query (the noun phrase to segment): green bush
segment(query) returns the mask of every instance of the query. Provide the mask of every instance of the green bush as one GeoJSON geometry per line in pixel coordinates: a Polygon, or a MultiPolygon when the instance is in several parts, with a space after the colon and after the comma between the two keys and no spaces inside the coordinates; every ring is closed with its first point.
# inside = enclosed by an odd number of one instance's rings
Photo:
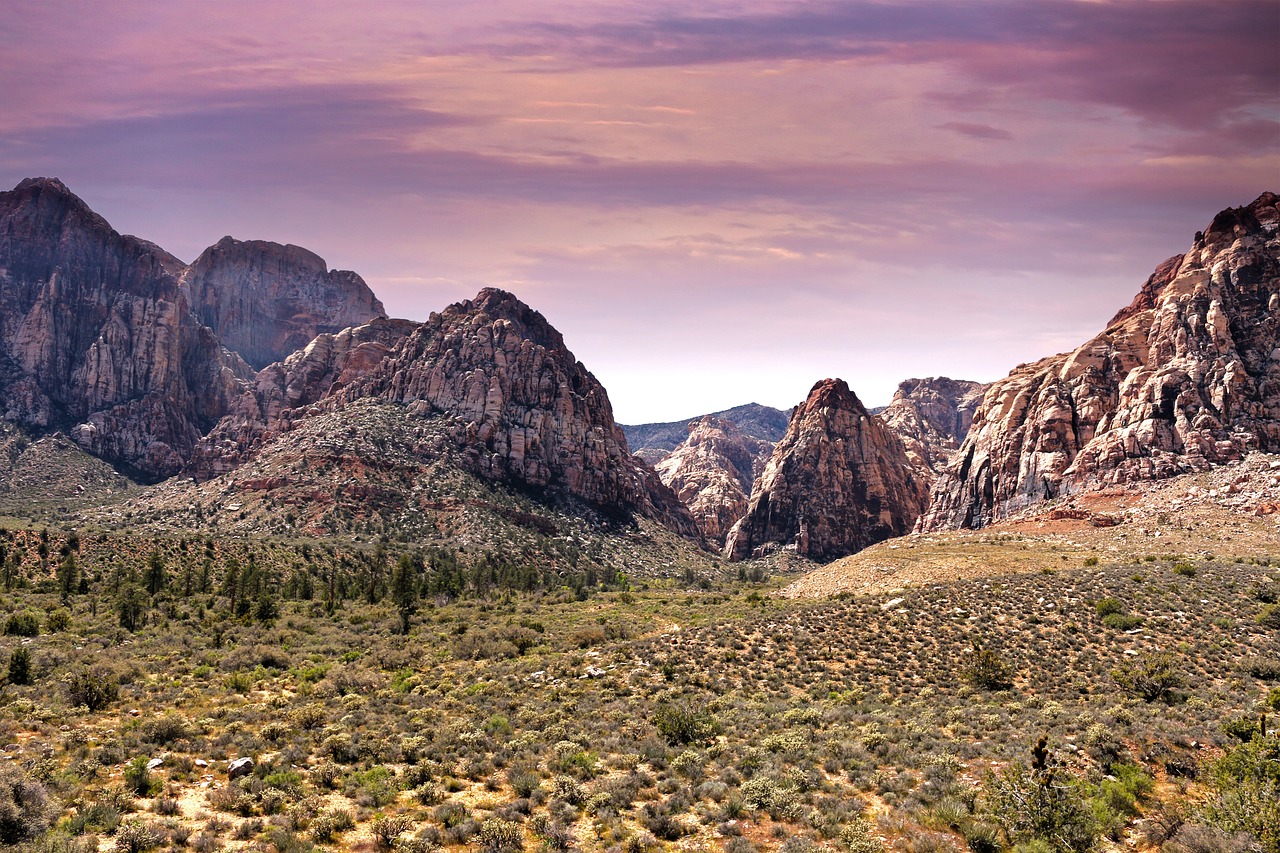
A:
{"type": "Polygon", "coordinates": [[[1029,767],[1019,762],[1012,763],[1000,775],[989,775],[985,788],[985,812],[990,821],[1000,826],[1010,844],[1036,844],[1055,853],[1083,853],[1094,846],[1101,833],[1095,814],[1079,782],[1071,777],[1048,750],[1046,738],[1042,738],[1032,749],[1032,761],[1029,767]]]}
{"type": "Polygon", "coordinates": [[[144,756],[137,756],[129,762],[123,772],[126,787],[135,794],[142,797],[149,797],[153,794],[158,792],[162,786],[159,780],[155,779],[147,766],[149,760],[144,756]]]}
{"type": "Polygon", "coordinates": [[[661,705],[655,713],[654,723],[660,735],[671,745],[684,745],[710,742],[722,731],[720,725],[708,708],[696,708],[686,703],[661,705]]]}
{"type": "Polygon", "coordinates": [[[40,619],[38,614],[30,610],[25,610],[11,613],[5,624],[5,634],[11,636],[34,637],[38,636],[40,632],[40,619]]]}
{"type": "Polygon", "coordinates": [[[1013,686],[1014,669],[998,653],[986,648],[977,648],[971,660],[963,671],[962,676],[966,681],[976,687],[986,690],[1006,690],[1013,686]]]}
{"type": "Polygon", "coordinates": [[[1105,617],[1109,615],[1122,613],[1124,610],[1122,603],[1117,599],[1113,597],[1108,597],[1098,601],[1095,606],[1098,617],[1105,617]]]}
{"type": "Polygon", "coordinates": [[[1108,628],[1119,631],[1127,631],[1141,626],[1146,620],[1142,617],[1134,614],[1114,613],[1110,613],[1103,618],[1103,624],[1108,628]]]}
{"type": "Polygon", "coordinates": [[[1280,604],[1267,604],[1262,610],[1256,618],[1257,623],[1267,628],[1275,630],[1280,630],[1280,604]]]}
{"type": "Polygon", "coordinates": [[[1247,832],[1256,837],[1267,851],[1280,850],[1280,736],[1272,735],[1265,737],[1256,737],[1233,748],[1209,767],[1210,795],[1203,812],[1209,823],[1228,832],[1247,832]]]}
{"type": "Polygon", "coordinates": [[[1132,659],[1111,673],[1113,679],[1119,687],[1129,693],[1148,702],[1167,697],[1172,691],[1184,685],[1186,681],[1181,674],[1177,660],[1168,652],[1150,652],[1132,659]]]}
{"type": "Polygon", "coordinates": [[[31,662],[30,650],[23,646],[18,646],[10,654],[7,679],[12,685],[28,685],[32,683],[31,662]]]}
{"type": "Polygon", "coordinates": [[[104,668],[83,668],[68,675],[66,679],[69,700],[72,706],[83,706],[92,711],[102,710],[118,698],[119,686],[117,678],[104,668]]]}

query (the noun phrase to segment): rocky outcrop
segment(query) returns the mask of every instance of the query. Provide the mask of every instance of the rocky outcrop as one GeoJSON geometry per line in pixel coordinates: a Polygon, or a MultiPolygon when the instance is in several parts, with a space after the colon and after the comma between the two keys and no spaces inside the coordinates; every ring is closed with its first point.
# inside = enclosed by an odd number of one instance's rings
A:
{"type": "Polygon", "coordinates": [[[238,353],[257,370],[285,358],[321,334],[332,334],[386,315],[382,304],[354,271],[328,270],[324,259],[303,248],[263,241],[239,241],[227,236],[203,252],[182,277],[197,318],[216,333],[225,347],[238,353]]]}
{"type": "Polygon", "coordinates": [[[250,372],[241,359],[223,350],[215,334],[196,319],[178,282],[185,267],[175,258],[149,242],[119,234],[56,179],[25,179],[12,192],[0,193],[0,391],[5,417],[29,429],[64,428],[81,448],[145,479],[159,479],[177,471],[203,433],[223,414],[250,372]]]}
{"type": "Polygon", "coordinates": [[[903,445],[888,428],[871,416],[843,380],[829,379],[816,384],[805,401],[794,411],[787,430],[753,487],[747,512],[730,532],[724,551],[732,561],[762,555],[779,548],[793,548],[799,555],[816,560],[828,560],[853,553],[879,541],[908,532],[923,508],[928,488],[906,456],[903,445]]]}
{"type": "Polygon", "coordinates": [[[721,548],[733,524],[745,514],[752,483],[773,450],[773,442],[746,436],[734,423],[708,415],[690,424],[687,439],[654,467],[661,481],[672,489],[683,504],[688,508],[708,542],[721,548]]]}
{"type": "Polygon", "coordinates": [[[350,384],[380,364],[419,324],[411,321],[379,318],[366,324],[346,329],[336,334],[322,334],[281,362],[274,363],[261,370],[223,418],[195,447],[186,471],[197,480],[205,480],[233,469],[267,442],[290,429],[295,418],[305,416],[308,407],[350,384]]]}
{"type": "Polygon", "coordinates": [[[621,429],[615,424],[606,390],[566,348],[561,335],[541,315],[504,290],[486,288],[473,299],[451,306],[416,328],[384,361],[328,399],[334,404],[368,398],[400,403],[421,417],[446,416],[453,422],[452,437],[469,470],[479,476],[577,499],[597,507],[620,512],[641,512],[694,539],[701,536],[687,510],[649,467],[632,457],[621,429]]]}
{"type": "Polygon", "coordinates": [[[935,485],[921,529],[981,527],[1007,517],[1039,501],[1099,485],[1167,477],[1237,460],[1252,450],[1280,451],[1280,220],[1275,193],[1265,193],[1249,206],[1221,211],[1189,252],[1159,265],[1130,306],[1117,314],[1104,332],[1072,352],[1021,366],[987,390],[968,437],[935,485]]]}
{"type": "MultiPolygon", "coordinates": [[[[382,319],[333,335],[320,335],[304,350],[262,370],[228,416],[213,429],[192,458],[191,475],[200,480],[232,470],[270,445],[274,454],[300,422],[366,402],[396,404],[412,418],[442,422],[451,445],[451,456],[469,473],[546,496],[579,500],[614,516],[636,512],[655,519],[687,537],[701,539],[691,515],[651,469],[631,456],[603,387],[568,351],[560,334],[539,314],[505,291],[486,288],[474,299],[456,304],[420,323],[382,319]]],[[[424,444],[417,464],[439,455],[439,449],[424,444]]]]}
{"type": "Polygon", "coordinates": [[[976,382],[939,377],[905,380],[900,384],[890,404],[877,415],[901,440],[912,463],[927,472],[937,472],[945,465],[968,433],[975,412],[986,386],[976,382]]]}

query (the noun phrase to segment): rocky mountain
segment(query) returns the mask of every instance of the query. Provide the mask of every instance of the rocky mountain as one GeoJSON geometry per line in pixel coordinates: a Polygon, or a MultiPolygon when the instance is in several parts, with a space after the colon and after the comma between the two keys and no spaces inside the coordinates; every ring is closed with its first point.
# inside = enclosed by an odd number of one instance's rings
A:
{"type": "Polygon", "coordinates": [[[986,526],[1045,499],[1096,486],[1167,477],[1237,460],[1252,450],[1280,451],[1280,214],[1275,193],[1266,193],[1247,206],[1223,210],[1196,239],[1191,250],[1158,266],[1129,307],[1119,312],[1102,333],[1072,352],[1019,367],[987,390],[965,441],[933,489],[929,509],[921,521],[922,530],[986,526]]]}
{"type": "Polygon", "coordinates": [[[909,379],[901,382],[889,405],[875,413],[902,441],[911,462],[924,470],[936,472],[943,468],[968,432],[975,412],[986,386],[980,383],[943,377],[922,379],[909,379]]]}
{"type": "Polygon", "coordinates": [[[160,479],[178,471],[203,433],[221,417],[251,371],[240,358],[222,348],[216,334],[195,317],[181,283],[184,265],[159,247],[134,237],[120,235],[55,178],[24,179],[13,191],[0,193],[0,403],[4,419],[34,430],[65,429],[80,448],[144,479],[160,479]]]}
{"type": "MultiPolygon", "coordinates": [[[[691,427],[708,415],[703,415],[679,421],[636,425],[621,425],[632,452],[651,464],[655,464],[687,439],[691,427]]],[[[775,443],[783,436],[788,424],[790,413],[755,403],[750,403],[710,414],[714,418],[733,425],[746,437],[775,443]]]]}
{"type": "Polygon", "coordinates": [[[257,370],[281,360],[305,346],[319,334],[332,334],[386,315],[382,304],[356,272],[329,270],[323,258],[301,247],[261,241],[238,241],[228,236],[204,251],[183,275],[192,308],[198,319],[218,335],[223,346],[236,352],[257,370]]]}
{"type": "MultiPolygon", "coordinates": [[[[281,363],[269,365],[195,451],[190,471],[197,480],[232,472],[265,453],[282,460],[316,455],[312,447],[290,447],[307,421],[369,404],[391,404],[412,422],[430,422],[429,437],[405,445],[403,465],[426,468],[445,458],[482,480],[510,485],[548,498],[581,502],[607,514],[639,513],[697,541],[701,537],[689,513],[653,471],[630,454],[603,387],[567,349],[560,334],[541,315],[504,290],[485,289],[475,299],[455,304],[422,323],[382,319],[333,335],[322,335],[281,363]]],[[[250,489],[296,491],[308,478],[293,471],[273,483],[269,471],[253,479],[250,489]]],[[[387,461],[353,441],[343,456],[346,464],[372,470],[387,461]]]]}
{"type": "Polygon", "coordinates": [[[816,560],[829,560],[852,553],[876,542],[908,532],[923,509],[928,487],[908,458],[902,443],[883,423],[872,417],[843,380],[829,379],[818,382],[792,416],[786,432],[752,489],[747,512],[729,533],[724,552],[731,560],[741,560],[782,548],[793,548],[797,554],[816,560]]]}
{"type": "Polygon", "coordinates": [[[655,467],[658,476],[688,508],[709,543],[721,548],[732,525],[745,514],[753,482],[771,455],[774,446],[773,442],[747,436],[734,422],[707,415],[690,424],[685,441],[664,457],[655,467]]]}

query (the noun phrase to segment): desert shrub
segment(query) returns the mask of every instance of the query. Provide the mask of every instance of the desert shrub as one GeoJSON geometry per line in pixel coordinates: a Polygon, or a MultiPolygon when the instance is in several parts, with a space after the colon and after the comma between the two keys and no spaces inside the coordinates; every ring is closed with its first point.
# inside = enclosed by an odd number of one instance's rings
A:
{"type": "Polygon", "coordinates": [[[522,829],[518,823],[494,817],[485,820],[481,825],[477,835],[481,849],[487,853],[505,853],[522,850],[524,846],[522,829]]]}
{"type": "Polygon", "coordinates": [[[1004,690],[1012,687],[1014,674],[1013,669],[999,654],[989,648],[977,647],[962,673],[962,677],[970,684],[984,690],[1004,690]]]}
{"type": "Polygon", "coordinates": [[[119,853],[142,853],[160,846],[162,842],[162,835],[151,826],[146,824],[139,820],[132,820],[121,825],[116,831],[114,848],[119,853]]]}
{"type": "Polygon", "coordinates": [[[1259,679],[1270,681],[1280,680],[1280,657],[1259,655],[1254,655],[1241,659],[1240,664],[1240,669],[1259,679]]]}
{"type": "Polygon", "coordinates": [[[1265,737],[1255,736],[1249,741],[1236,746],[1211,765],[1208,772],[1211,793],[1203,811],[1208,823],[1229,833],[1246,832],[1256,836],[1266,850],[1280,850],[1280,736],[1272,735],[1265,737]]]}
{"type": "Polygon", "coordinates": [[[675,841],[689,833],[689,828],[672,813],[669,805],[665,803],[645,803],[637,816],[638,821],[643,828],[658,838],[667,841],[675,841]]]}
{"type": "Polygon", "coordinates": [[[40,632],[40,618],[36,612],[29,610],[22,610],[10,614],[5,625],[5,634],[11,636],[34,637],[38,636],[40,632]]]}
{"type": "Polygon", "coordinates": [[[1280,604],[1269,604],[1264,606],[1259,614],[1256,618],[1257,623],[1267,628],[1275,630],[1280,630],[1280,604]]]}
{"type": "Polygon", "coordinates": [[[46,790],[41,783],[23,774],[15,767],[7,766],[0,768],[0,843],[14,844],[36,838],[48,827],[51,811],[46,790]]]}
{"type": "Polygon", "coordinates": [[[874,834],[871,824],[864,818],[858,817],[842,829],[840,835],[841,844],[846,853],[882,853],[885,849],[884,843],[874,834]]]}
{"type": "Polygon", "coordinates": [[[1111,613],[1102,618],[1103,624],[1108,628],[1118,631],[1125,631],[1132,630],[1143,625],[1145,621],[1144,617],[1135,614],[1117,613],[1111,613]]]}
{"type": "Polygon", "coordinates": [[[1097,614],[1100,618],[1115,614],[1119,614],[1124,612],[1124,608],[1121,602],[1117,599],[1113,597],[1108,597],[1100,600],[1096,603],[1095,608],[1097,614]]]}
{"type": "Polygon", "coordinates": [[[1031,766],[1014,761],[1000,775],[989,775],[986,785],[986,815],[1000,827],[1011,844],[1039,842],[1055,853],[1082,853],[1093,847],[1100,834],[1095,816],[1079,785],[1066,772],[1047,748],[1047,739],[1042,737],[1033,748],[1031,766]]]}
{"type": "Polygon", "coordinates": [[[370,830],[378,850],[389,851],[394,847],[399,836],[413,827],[413,823],[407,816],[401,815],[379,817],[373,823],[370,830]]]}
{"type": "Polygon", "coordinates": [[[541,784],[540,777],[536,770],[522,765],[517,765],[508,769],[507,774],[508,783],[516,797],[526,799],[530,797],[534,791],[538,790],[541,784]]]}
{"type": "Polygon", "coordinates": [[[82,705],[92,711],[102,710],[118,698],[119,690],[118,678],[113,673],[101,667],[79,669],[66,677],[66,685],[70,704],[74,706],[82,705]]]}
{"type": "Polygon", "coordinates": [[[721,731],[721,726],[709,709],[705,707],[696,707],[687,703],[663,704],[655,711],[654,724],[663,738],[671,745],[684,745],[708,742],[714,739],[721,731]]]}
{"type": "Polygon", "coordinates": [[[1185,679],[1180,672],[1177,660],[1169,652],[1148,652],[1125,662],[1122,666],[1112,671],[1111,675],[1116,684],[1124,691],[1148,702],[1152,702],[1167,696],[1174,690],[1185,684],[1185,679]]]}
{"type": "Polygon", "coordinates": [[[743,783],[740,790],[743,803],[748,809],[757,809],[767,811],[774,820],[783,820],[788,821],[797,819],[801,813],[801,804],[799,793],[793,784],[761,776],[757,776],[743,783]]]}
{"type": "Polygon", "coordinates": [[[137,756],[129,762],[123,773],[125,784],[128,789],[138,796],[148,797],[160,790],[161,783],[154,778],[147,766],[149,760],[144,756],[137,756]]]}

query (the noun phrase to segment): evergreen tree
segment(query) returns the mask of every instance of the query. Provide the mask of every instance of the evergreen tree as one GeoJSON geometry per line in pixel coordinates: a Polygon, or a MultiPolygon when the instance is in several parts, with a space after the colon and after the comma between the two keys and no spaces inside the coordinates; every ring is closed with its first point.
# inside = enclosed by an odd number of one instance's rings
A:
{"type": "Polygon", "coordinates": [[[407,635],[409,631],[410,621],[417,608],[418,596],[418,574],[420,561],[406,554],[399,559],[393,574],[391,584],[391,593],[401,619],[401,633],[407,635]]]}

